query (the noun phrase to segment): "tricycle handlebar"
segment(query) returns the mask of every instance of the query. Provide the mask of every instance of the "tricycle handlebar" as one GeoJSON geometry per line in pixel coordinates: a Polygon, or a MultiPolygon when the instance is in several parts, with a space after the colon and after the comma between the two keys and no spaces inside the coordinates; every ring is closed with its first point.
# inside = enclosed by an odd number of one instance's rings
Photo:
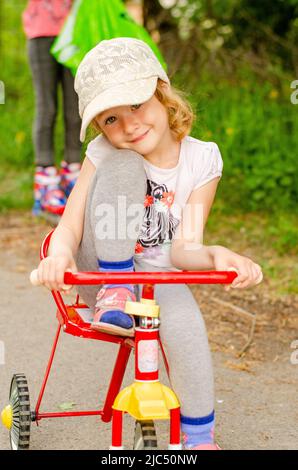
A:
{"type": "MultiPolygon", "coordinates": [[[[180,272],[136,272],[120,273],[98,272],[79,272],[77,273],[65,272],[64,279],[64,285],[89,285],[112,284],[170,284],[230,284],[237,276],[237,272],[233,271],[182,271],[180,272]]],[[[30,276],[30,280],[33,285],[39,285],[37,274],[37,270],[33,270],[30,276]]]]}

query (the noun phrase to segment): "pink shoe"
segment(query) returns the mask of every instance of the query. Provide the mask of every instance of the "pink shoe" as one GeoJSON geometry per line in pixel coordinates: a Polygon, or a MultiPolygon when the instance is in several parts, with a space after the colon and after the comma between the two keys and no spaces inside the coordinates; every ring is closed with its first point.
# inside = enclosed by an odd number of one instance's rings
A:
{"type": "Polygon", "coordinates": [[[58,215],[62,215],[66,203],[66,199],[64,194],[60,187],[61,178],[57,170],[53,165],[48,167],[36,167],[34,178],[34,205],[32,211],[34,215],[38,215],[43,211],[58,215]]]}
{"type": "Polygon", "coordinates": [[[63,161],[61,161],[61,167],[60,171],[61,181],[61,188],[64,192],[66,197],[68,197],[76,182],[80,172],[81,167],[81,163],[72,163],[68,164],[67,162],[63,161]]]}
{"type": "Polygon", "coordinates": [[[210,444],[206,443],[205,444],[201,444],[194,447],[188,448],[185,450],[222,450],[215,442],[214,444],[208,443],[210,444]]]}
{"type": "MultiPolygon", "coordinates": [[[[223,450],[215,443],[206,443],[200,444],[196,446],[192,447],[186,447],[187,439],[187,437],[185,433],[182,433],[182,437],[183,445],[184,450],[223,450]]],[[[213,439],[214,437],[214,432],[212,429],[211,436],[213,439]]]]}
{"type": "Polygon", "coordinates": [[[95,312],[91,328],[92,329],[111,334],[125,336],[133,337],[134,335],[135,324],[133,316],[124,313],[125,305],[126,301],[135,301],[136,299],[135,295],[126,287],[104,287],[99,290],[96,298],[97,302],[95,308],[95,312]]]}

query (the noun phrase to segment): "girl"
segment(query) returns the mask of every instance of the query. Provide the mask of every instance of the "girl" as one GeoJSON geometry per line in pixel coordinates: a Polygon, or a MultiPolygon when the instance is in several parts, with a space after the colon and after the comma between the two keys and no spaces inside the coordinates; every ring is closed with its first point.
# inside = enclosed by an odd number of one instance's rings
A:
{"type": "MultiPolygon", "coordinates": [[[[80,175],[68,201],[62,218],[52,237],[48,257],[40,263],[38,270],[39,281],[50,289],[63,290],[63,278],[65,270],[112,271],[225,270],[232,267],[238,271],[238,276],[230,286],[234,288],[244,288],[256,284],[262,276],[261,268],[251,260],[220,246],[206,246],[202,244],[202,231],[207,220],[222,171],[222,160],[217,144],[188,137],[193,117],[190,107],[171,86],[168,77],[149,47],[141,41],[129,38],[116,38],[99,44],[86,55],[79,67],[75,81],[75,88],[79,97],[79,108],[82,119],[81,140],[85,140],[85,132],[90,122],[101,134],[89,143],[80,175]]],[[[157,285],[155,289],[156,299],[161,308],[161,320],[160,335],[169,361],[171,385],[179,398],[181,406],[181,424],[186,448],[218,450],[214,440],[214,406],[212,364],[204,322],[199,308],[187,285],[157,285]]],[[[106,285],[97,292],[96,286],[84,286],[77,290],[89,306],[95,306],[93,328],[129,336],[133,334],[133,319],[123,312],[126,299],[136,299],[135,289],[129,285],[106,285]]]]}

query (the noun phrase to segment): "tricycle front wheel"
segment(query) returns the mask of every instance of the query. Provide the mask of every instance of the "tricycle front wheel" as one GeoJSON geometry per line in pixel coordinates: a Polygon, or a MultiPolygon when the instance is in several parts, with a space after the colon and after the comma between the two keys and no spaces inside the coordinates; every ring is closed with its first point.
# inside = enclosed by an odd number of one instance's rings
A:
{"type": "Polygon", "coordinates": [[[12,417],[10,431],[10,444],[12,450],[25,450],[29,448],[31,417],[28,385],[27,380],[24,374],[14,374],[11,383],[9,401],[11,409],[12,417]]]}
{"type": "Polygon", "coordinates": [[[136,421],[135,426],[134,440],[134,444],[133,449],[136,450],[157,450],[157,438],[155,428],[154,421],[150,420],[151,421],[136,421]]]}

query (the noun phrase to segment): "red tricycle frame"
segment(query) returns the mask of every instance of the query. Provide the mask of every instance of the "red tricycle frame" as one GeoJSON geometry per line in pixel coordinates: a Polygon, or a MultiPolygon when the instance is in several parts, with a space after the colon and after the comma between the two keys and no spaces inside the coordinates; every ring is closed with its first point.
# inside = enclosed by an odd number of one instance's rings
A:
{"type": "MultiPolygon", "coordinates": [[[[88,308],[88,306],[80,302],[78,294],[74,304],[70,305],[65,304],[61,294],[57,291],[51,291],[57,307],[58,326],[45,374],[34,412],[31,412],[31,420],[38,424],[40,419],[99,415],[103,422],[110,422],[113,415],[113,404],[120,390],[131,351],[135,348],[135,338],[123,337],[92,330],[89,324],[76,312],[81,308],[88,308]],[[48,412],[41,412],[40,408],[55,354],[57,345],[60,335],[61,329],[66,333],[83,338],[98,340],[118,344],[119,348],[103,407],[99,410],[69,411],[52,413],[48,412]]],[[[98,285],[110,283],[120,284],[124,283],[143,284],[142,298],[149,299],[154,299],[154,285],[167,283],[176,284],[180,283],[205,284],[227,284],[233,281],[237,274],[231,271],[194,271],[188,272],[182,271],[180,272],[144,272],[122,273],[106,273],[94,272],[74,273],[66,272],[64,279],[65,284],[79,285],[98,285]]],[[[46,257],[53,230],[45,238],[40,249],[40,257],[42,260],[46,257]]],[[[159,337],[158,341],[168,376],[169,368],[166,356],[159,337]]],[[[119,420],[120,428],[122,423],[122,413],[114,413],[114,420],[119,420]]],[[[176,431],[171,428],[171,433],[177,433],[177,425],[176,431]]],[[[117,442],[117,435],[111,441],[117,442]]]]}

